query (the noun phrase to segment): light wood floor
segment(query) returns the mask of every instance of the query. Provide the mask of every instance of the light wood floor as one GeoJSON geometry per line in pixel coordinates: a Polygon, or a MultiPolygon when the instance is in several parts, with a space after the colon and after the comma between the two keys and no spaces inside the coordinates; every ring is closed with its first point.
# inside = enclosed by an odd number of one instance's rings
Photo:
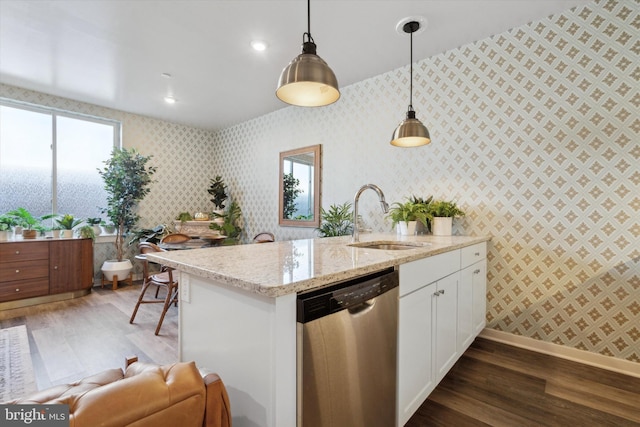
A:
{"type": "MultiPolygon", "coordinates": [[[[475,426],[566,426],[570,427],[595,426],[640,426],[640,379],[622,375],[479,338],[471,346],[409,422],[406,427],[439,426],[454,427],[475,426]]],[[[0,312],[0,328],[27,325],[38,389],[72,381],[108,368],[123,366],[125,356],[137,354],[141,361],[168,363],[177,361],[177,308],[171,307],[158,337],[153,334],[161,308],[160,304],[142,305],[133,325],[128,321],[140,289],[139,283],[115,291],[97,288],[88,296],[72,300],[0,312]]]]}
{"type": "MultiPolygon", "coordinates": [[[[142,304],[132,325],[129,320],[141,287],[139,283],[129,286],[121,283],[117,292],[106,288],[94,287],[91,294],[75,299],[16,309],[0,311],[0,329],[25,324],[27,328],[37,385],[39,390],[58,384],[67,383],[110,368],[123,367],[125,356],[137,355],[140,361],[164,364],[178,361],[178,308],[171,306],[166,315],[159,335],[153,335],[163,304],[142,304]]],[[[151,288],[144,297],[151,296],[151,288]]]]}

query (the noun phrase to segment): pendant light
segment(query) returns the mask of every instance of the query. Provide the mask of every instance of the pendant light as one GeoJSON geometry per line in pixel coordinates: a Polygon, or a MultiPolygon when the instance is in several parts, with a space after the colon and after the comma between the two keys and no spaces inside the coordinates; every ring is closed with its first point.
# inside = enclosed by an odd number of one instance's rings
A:
{"type": "Polygon", "coordinates": [[[410,100],[406,118],[395,130],[392,137],[391,144],[395,146],[404,147],[415,147],[429,144],[431,141],[428,129],[417,119],[412,104],[413,72],[413,33],[417,31],[420,27],[420,23],[416,21],[406,22],[402,28],[404,32],[410,34],[410,100]]]}
{"type": "Polygon", "coordinates": [[[283,70],[279,79],[276,95],[280,100],[292,105],[308,107],[324,106],[336,102],[340,96],[337,79],[325,61],[316,54],[316,46],[310,32],[310,0],[307,0],[308,14],[308,31],[303,34],[302,53],[292,60],[283,70]]]}

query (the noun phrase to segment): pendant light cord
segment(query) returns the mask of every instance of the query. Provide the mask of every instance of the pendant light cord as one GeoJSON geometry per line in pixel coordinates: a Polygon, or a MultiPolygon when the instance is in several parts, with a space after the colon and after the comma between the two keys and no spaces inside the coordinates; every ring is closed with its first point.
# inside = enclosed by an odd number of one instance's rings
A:
{"type": "Polygon", "coordinates": [[[303,44],[308,41],[315,44],[315,43],[311,35],[310,26],[310,0],[307,0],[307,21],[308,31],[304,33],[303,34],[303,44]],[[306,35],[306,39],[305,41],[305,37],[306,35]]]}
{"type": "Polygon", "coordinates": [[[409,111],[413,111],[412,101],[413,85],[413,34],[413,30],[410,34],[410,96],[409,111]]]}

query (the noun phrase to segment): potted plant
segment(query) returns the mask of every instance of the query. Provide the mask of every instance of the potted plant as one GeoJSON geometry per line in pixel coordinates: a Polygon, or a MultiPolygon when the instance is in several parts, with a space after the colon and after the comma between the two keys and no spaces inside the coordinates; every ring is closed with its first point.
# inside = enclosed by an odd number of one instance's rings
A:
{"type": "Polygon", "coordinates": [[[115,233],[115,228],[116,228],[114,224],[110,222],[108,224],[106,221],[102,220],[100,223],[101,228],[104,233],[110,235],[115,233]]]}
{"type": "Polygon", "coordinates": [[[95,230],[93,225],[85,225],[81,227],[80,227],[77,231],[80,238],[89,238],[93,240],[95,240],[96,235],[94,230],[95,230]]]}
{"type": "Polygon", "coordinates": [[[217,175],[215,179],[211,179],[211,184],[207,192],[214,197],[211,200],[215,208],[213,214],[213,220],[219,224],[225,223],[223,217],[225,205],[224,203],[228,197],[226,190],[226,186],[221,176],[217,175]]]}
{"type": "Polygon", "coordinates": [[[6,213],[10,216],[14,218],[16,227],[17,226],[23,227],[22,233],[23,239],[36,239],[38,232],[44,230],[41,224],[42,218],[34,217],[29,211],[22,207],[21,207],[6,213]]]}
{"type": "MultiPolygon", "coordinates": [[[[429,205],[433,200],[433,196],[431,196],[424,198],[414,195],[412,195],[409,199],[411,202],[424,205],[428,213],[429,211],[429,205]]],[[[424,234],[429,232],[431,228],[431,217],[427,217],[426,226],[419,222],[417,224],[416,230],[416,234],[424,234]]]]}
{"type": "Polygon", "coordinates": [[[70,214],[66,214],[59,217],[54,217],[54,220],[59,227],[60,225],[62,232],[62,238],[73,238],[73,228],[77,226],[83,222],[83,220],[74,218],[74,216],[70,214]]]}
{"type": "Polygon", "coordinates": [[[239,225],[239,221],[241,218],[242,212],[238,202],[232,201],[227,212],[221,216],[223,223],[221,224],[214,222],[210,224],[209,228],[217,231],[222,235],[228,237],[224,240],[223,244],[227,245],[238,244],[242,230],[239,225]]]}
{"type": "Polygon", "coordinates": [[[58,225],[55,225],[51,227],[52,238],[60,238],[61,234],[61,232],[63,229],[62,227],[58,225]]]}
{"type": "Polygon", "coordinates": [[[351,207],[351,203],[345,202],[344,204],[340,205],[331,204],[328,210],[320,209],[321,215],[321,223],[318,229],[321,237],[327,237],[349,235],[352,233],[353,228],[351,207]]]}
{"type": "Polygon", "coordinates": [[[100,235],[101,233],[101,229],[100,225],[102,221],[101,218],[97,217],[95,218],[88,218],[85,220],[87,224],[93,228],[94,233],[94,237],[100,235]]]}
{"type": "Polygon", "coordinates": [[[106,214],[107,218],[116,226],[115,235],[116,260],[106,260],[101,268],[106,280],[113,281],[115,276],[119,279],[123,279],[128,276],[132,268],[131,260],[124,258],[124,238],[130,231],[134,229],[139,219],[136,209],[139,202],[151,191],[148,187],[152,181],[152,176],[156,171],[156,167],[146,165],[152,156],[143,156],[134,149],[114,148],[110,159],[105,161],[105,167],[97,170],[103,180],[107,194],[107,207],[102,209],[102,213],[106,214]]]}
{"type": "Polygon", "coordinates": [[[432,234],[436,236],[450,236],[452,233],[452,221],[454,217],[464,216],[465,212],[458,208],[457,204],[453,201],[437,200],[429,203],[429,212],[433,218],[432,234]]]}
{"type": "Polygon", "coordinates": [[[4,214],[0,216],[0,241],[4,241],[9,240],[12,236],[14,226],[17,225],[16,219],[8,214],[4,214]]]}
{"type": "Polygon", "coordinates": [[[405,203],[395,202],[391,206],[387,217],[392,220],[392,228],[396,228],[396,224],[401,235],[414,235],[416,230],[416,225],[418,221],[426,227],[427,221],[430,217],[427,206],[422,203],[415,203],[408,199],[405,203]]]}

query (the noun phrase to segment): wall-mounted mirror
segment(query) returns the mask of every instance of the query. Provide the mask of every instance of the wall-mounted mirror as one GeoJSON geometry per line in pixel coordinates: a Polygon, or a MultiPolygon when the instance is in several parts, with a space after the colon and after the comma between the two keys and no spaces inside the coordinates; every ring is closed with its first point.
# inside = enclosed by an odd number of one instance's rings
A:
{"type": "Polygon", "coordinates": [[[279,224],[285,226],[308,227],[318,227],[320,222],[321,168],[321,144],[280,153],[279,196],[279,224]]]}

